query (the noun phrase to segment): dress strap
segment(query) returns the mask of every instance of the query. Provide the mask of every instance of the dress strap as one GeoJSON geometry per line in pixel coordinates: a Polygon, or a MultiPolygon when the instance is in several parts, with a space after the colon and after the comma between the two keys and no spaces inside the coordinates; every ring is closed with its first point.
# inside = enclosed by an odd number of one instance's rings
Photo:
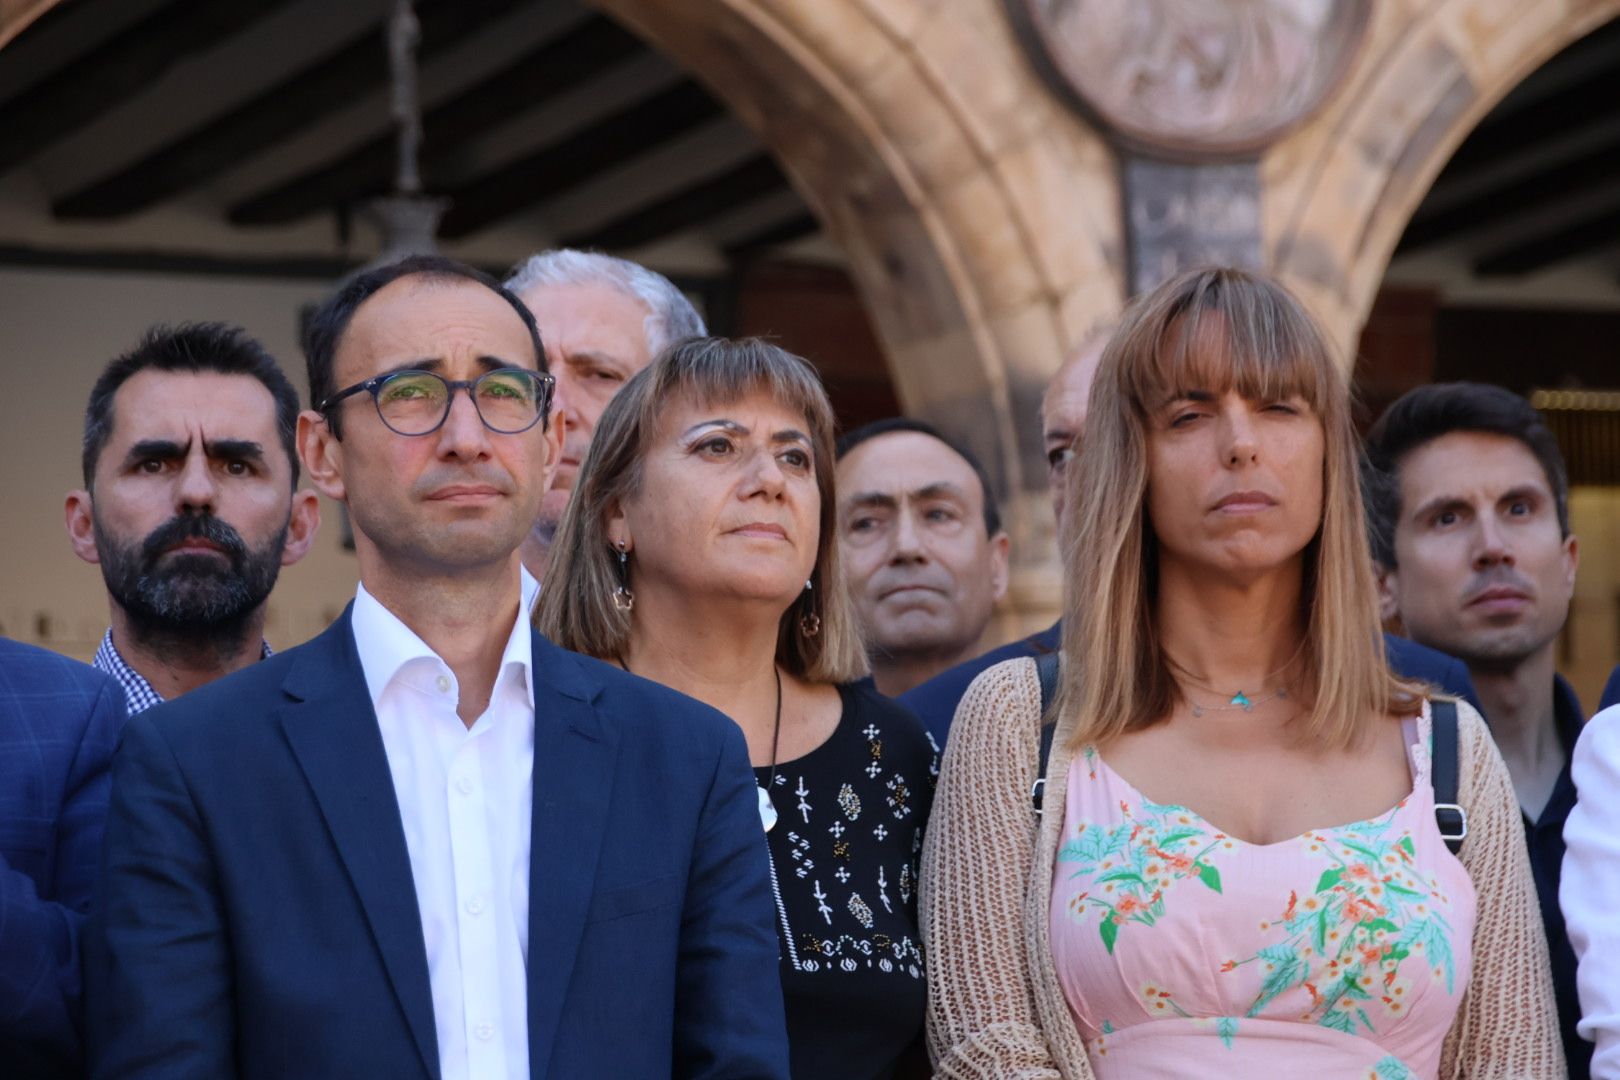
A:
{"type": "Polygon", "coordinates": [[[1401,725],[1406,751],[1415,791],[1427,789],[1431,786],[1432,762],[1432,748],[1431,743],[1432,721],[1429,701],[1425,699],[1419,714],[1402,718],[1401,725]]]}

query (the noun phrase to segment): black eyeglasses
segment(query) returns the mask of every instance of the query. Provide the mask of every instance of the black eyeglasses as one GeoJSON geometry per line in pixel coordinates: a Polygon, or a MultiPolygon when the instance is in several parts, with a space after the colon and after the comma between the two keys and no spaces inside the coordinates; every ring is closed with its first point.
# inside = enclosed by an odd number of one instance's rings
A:
{"type": "Polygon", "coordinates": [[[379,416],[389,429],[403,436],[425,436],[439,429],[447,418],[455,391],[466,389],[482,422],[491,431],[502,434],[518,434],[530,428],[548,413],[555,383],[554,376],[520,368],[500,368],[488,372],[474,380],[450,380],[430,371],[406,370],[373,377],[330,395],[317,407],[324,415],[345,398],[364,392],[371,394],[379,416]]]}

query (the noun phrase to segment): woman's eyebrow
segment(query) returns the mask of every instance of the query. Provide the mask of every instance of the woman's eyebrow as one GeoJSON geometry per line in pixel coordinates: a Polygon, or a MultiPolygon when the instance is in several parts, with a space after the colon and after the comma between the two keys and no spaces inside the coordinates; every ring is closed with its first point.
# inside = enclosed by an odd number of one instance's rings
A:
{"type": "Polygon", "coordinates": [[[750,433],[750,429],[734,420],[722,418],[716,418],[703,421],[693,425],[681,434],[683,439],[700,430],[709,427],[719,427],[733,434],[746,435],[750,433]]]}

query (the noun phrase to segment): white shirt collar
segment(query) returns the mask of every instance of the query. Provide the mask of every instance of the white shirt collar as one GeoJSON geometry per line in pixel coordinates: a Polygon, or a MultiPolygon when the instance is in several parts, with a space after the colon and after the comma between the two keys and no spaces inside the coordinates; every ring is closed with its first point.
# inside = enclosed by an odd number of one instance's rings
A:
{"type": "MultiPolygon", "coordinates": [[[[357,587],[350,626],[374,709],[386,690],[397,678],[409,681],[415,669],[422,669],[423,680],[434,680],[440,677],[454,678],[447,665],[422,639],[379,601],[360,583],[357,587]]],[[[525,569],[520,567],[520,606],[503,653],[496,686],[511,672],[521,678],[522,691],[532,712],[534,706],[532,673],[532,640],[530,630],[530,616],[538,596],[539,582],[525,569]]]]}

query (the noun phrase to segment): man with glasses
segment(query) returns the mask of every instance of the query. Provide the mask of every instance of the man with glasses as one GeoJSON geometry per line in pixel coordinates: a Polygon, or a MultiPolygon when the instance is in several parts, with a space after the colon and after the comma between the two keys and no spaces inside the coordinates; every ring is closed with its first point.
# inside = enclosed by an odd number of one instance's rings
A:
{"type": "Polygon", "coordinates": [[[309,549],[320,521],[317,496],[299,489],[295,437],[297,394],[273,358],[240,328],[218,323],[153,327],[134,349],[112,361],[98,378],[86,407],[82,457],[84,487],[66,496],[66,526],[75,554],[100,568],[108,594],[111,622],[93,662],[122,685],[132,715],[260,660],[271,652],[264,638],[265,606],[282,567],[298,561],[309,549]]]}
{"type": "Polygon", "coordinates": [[[528,625],[536,584],[518,558],[563,444],[562,424],[547,419],[552,382],[532,314],[493,278],[447,259],[420,256],[356,276],[317,312],[306,342],[313,410],[299,417],[299,447],[315,486],[350,509],[361,581],[351,608],[322,636],[133,722],[115,768],[103,905],[86,947],[91,1058],[97,1074],[447,1077],[786,1076],[786,1048],[766,855],[742,733],[727,717],[671,691],[550,645],[528,625]]]}

